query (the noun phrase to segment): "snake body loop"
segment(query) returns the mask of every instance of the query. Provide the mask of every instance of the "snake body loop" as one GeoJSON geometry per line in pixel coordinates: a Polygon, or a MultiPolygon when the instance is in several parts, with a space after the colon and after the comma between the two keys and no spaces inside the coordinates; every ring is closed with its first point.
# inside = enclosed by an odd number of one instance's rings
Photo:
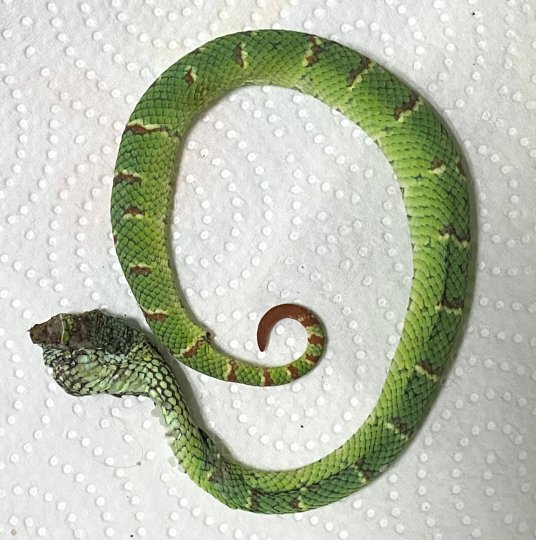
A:
{"type": "Polygon", "coordinates": [[[278,513],[302,511],[333,502],[368,484],[398,456],[411,438],[428,409],[441,380],[462,315],[468,277],[469,253],[469,220],[468,183],[457,147],[442,122],[422,97],[374,61],[335,42],[315,36],[283,30],[264,30],[222,36],[189,53],[165,71],[139,100],[125,128],[118,153],[112,193],[111,215],[116,251],[127,280],[154,335],[181,362],[208,375],[225,380],[255,385],[280,385],[302,376],[316,365],[326,344],[322,324],[310,310],[299,306],[280,306],[268,311],[259,324],[258,344],[263,349],[271,327],[284,315],[297,319],[307,331],[307,348],[301,357],[289,364],[269,368],[248,363],[227,355],[213,346],[209,332],[197,322],[183,302],[170,261],[168,229],[176,157],[186,133],[197,116],[219,97],[245,84],[272,84],[311,94],[336,109],[363,128],[385,154],[396,174],[408,218],[414,274],[401,337],[376,405],[362,426],[338,449],[314,463],[289,471],[257,471],[224,459],[209,436],[196,426],[182,398],[178,381],[146,337],[126,326],[124,321],[95,312],[79,315],[60,315],[32,329],[32,340],[43,347],[45,358],[57,381],[69,392],[80,396],[100,393],[149,395],[160,408],[173,439],[173,452],[192,479],[228,506],[257,512],[278,513]]]}

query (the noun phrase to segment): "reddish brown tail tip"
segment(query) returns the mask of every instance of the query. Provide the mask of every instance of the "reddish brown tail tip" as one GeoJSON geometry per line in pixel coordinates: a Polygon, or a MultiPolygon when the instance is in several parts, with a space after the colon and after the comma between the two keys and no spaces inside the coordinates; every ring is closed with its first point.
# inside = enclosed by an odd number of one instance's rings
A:
{"type": "Polygon", "coordinates": [[[270,309],[264,314],[259,323],[257,333],[257,340],[258,346],[261,351],[265,351],[271,331],[276,324],[280,321],[287,318],[296,320],[302,324],[305,328],[313,324],[318,324],[317,318],[311,311],[304,307],[294,304],[281,304],[270,309]]]}

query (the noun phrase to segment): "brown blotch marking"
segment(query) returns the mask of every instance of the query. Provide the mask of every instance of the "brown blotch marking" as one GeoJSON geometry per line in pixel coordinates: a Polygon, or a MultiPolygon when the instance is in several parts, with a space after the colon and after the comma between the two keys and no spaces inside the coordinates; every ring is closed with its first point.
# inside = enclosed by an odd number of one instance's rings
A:
{"type": "Polygon", "coordinates": [[[300,374],[298,370],[295,366],[291,365],[290,364],[287,368],[287,370],[291,378],[294,380],[298,379],[300,376],[300,374]]]}
{"type": "Polygon", "coordinates": [[[361,473],[364,477],[367,482],[374,478],[374,474],[369,470],[364,467],[364,465],[365,459],[362,457],[357,460],[354,464],[354,465],[361,473]]]}
{"type": "Polygon", "coordinates": [[[296,509],[301,510],[303,510],[303,507],[302,507],[299,499],[297,498],[296,498],[291,501],[291,506],[296,509]]]}
{"type": "Polygon", "coordinates": [[[125,129],[125,133],[129,132],[140,135],[157,132],[170,133],[168,129],[162,126],[155,126],[149,127],[139,124],[128,124],[125,129]]]}
{"type": "Polygon", "coordinates": [[[243,43],[238,43],[235,47],[233,51],[233,59],[241,68],[245,68],[246,67],[244,55],[243,43]]]}
{"type": "Polygon", "coordinates": [[[250,493],[251,499],[250,505],[250,509],[254,512],[258,511],[260,506],[259,499],[260,493],[255,489],[251,489],[250,493]]]}
{"type": "Polygon", "coordinates": [[[145,211],[135,206],[130,206],[124,210],[124,215],[129,215],[133,217],[141,216],[145,216],[145,211]]]}
{"type": "Polygon", "coordinates": [[[209,481],[212,483],[221,484],[223,479],[223,475],[221,471],[217,470],[216,470],[211,473],[209,477],[209,481]]]}
{"type": "Polygon", "coordinates": [[[159,321],[163,321],[169,316],[165,313],[161,312],[154,312],[152,313],[144,310],[144,312],[146,320],[158,322],[159,321]]]}
{"type": "Polygon", "coordinates": [[[423,371],[427,373],[431,376],[440,376],[443,372],[444,371],[440,368],[434,368],[431,363],[427,360],[422,360],[418,362],[415,364],[420,367],[423,371]]]}
{"type": "Polygon", "coordinates": [[[435,158],[432,162],[430,166],[430,170],[433,171],[442,167],[445,165],[445,162],[442,160],[438,158],[435,158]]]}
{"type": "Polygon", "coordinates": [[[263,371],[263,386],[270,386],[273,384],[273,380],[270,374],[270,370],[268,368],[264,368],[263,371]]]}
{"type": "Polygon", "coordinates": [[[305,67],[309,67],[315,64],[319,61],[319,55],[321,51],[321,41],[315,36],[309,36],[309,42],[311,45],[310,52],[305,58],[305,67]]]}
{"type": "Polygon", "coordinates": [[[352,87],[355,82],[356,82],[357,78],[361,75],[368,69],[372,62],[368,57],[363,57],[363,58],[356,68],[352,69],[347,75],[346,82],[348,87],[352,87]]]}
{"type": "Polygon", "coordinates": [[[304,308],[300,308],[304,311],[304,316],[297,319],[304,327],[314,326],[318,326],[319,322],[317,318],[310,312],[304,308]]]}
{"type": "Polygon", "coordinates": [[[182,355],[185,358],[192,358],[198,351],[203,344],[208,341],[209,337],[208,333],[203,336],[202,336],[190,347],[183,352],[182,355]]]}
{"type": "Polygon", "coordinates": [[[318,345],[323,346],[324,344],[324,338],[315,334],[312,334],[308,336],[308,343],[310,343],[312,345],[318,345]]]}
{"type": "Polygon", "coordinates": [[[141,178],[138,176],[132,174],[124,173],[119,173],[114,176],[113,181],[113,185],[115,186],[122,183],[131,184],[141,183],[141,178]]]}
{"type": "Polygon", "coordinates": [[[415,92],[411,92],[410,97],[408,101],[395,108],[394,114],[396,120],[399,120],[405,112],[411,111],[415,108],[419,101],[419,95],[415,92]]]}
{"type": "Polygon", "coordinates": [[[445,292],[440,302],[441,306],[451,309],[463,309],[464,305],[464,298],[457,298],[450,300],[447,299],[446,294],[445,292]]]}
{"type": "Polygon", "coordinates": [[[189,86],[193,85],[196,79],[194,74],[193,71],[192,67],[190,67],[186,72],[183,78],[189,86]]]}
{"type": "Polygon", "coordinates": [[[138,275],[145,276],[149,275],[152,271],[150,267],[142,265],[134,265],[129,268],[130,272],[134,275],[138,275]]]}
{"type": "Polygon", "coordinates": [[[221,471],[221,467],[215,467],[211,472],[209,478],[208,476],[208,480],[212,483],[221,484],[224,479],[224,475],[222,469],[221,471]]]}
{"type": "Polygon", "coordinates": [[[397,431],[407,437],[411,436],[413,432],[413,429],[409,428],[406,423],[403,422],[400,418],[396,417],[392,418],[388,421],[395,427],[397,431]]]}
{"type": "Polygon", "coordinates": [[[238,366],[237,367],[237,363],[233,360],[230,360],[229,365],[230,363],[230,368],[229,372],[226,377],[226,380],[230,382],[235,382],[237,379],[237,375],[236,371],[238,366]]]}
{"type": "Polygon", "coordinates": [[[305,357],[306,361],[307,361],[312,364],[316,364],[318,362],[319,358],[319,356],[311,354],[306,354],[305,357]]]}
{"type": "Polygon", "coordinates": [[[457,234],[455,230],[453,225],[450,223],[446,225],[439,231],[441,236],[445,236],[447,235],[451,236],[455,238],[460,242],[469,242],[470,238],[469,234],[457,234]]]}

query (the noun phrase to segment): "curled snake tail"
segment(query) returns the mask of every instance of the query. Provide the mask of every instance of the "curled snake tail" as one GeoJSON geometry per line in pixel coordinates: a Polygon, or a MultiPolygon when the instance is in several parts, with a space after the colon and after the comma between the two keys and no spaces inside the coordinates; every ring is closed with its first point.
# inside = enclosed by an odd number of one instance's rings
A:
{"type": "Polygon", "coordinates": [[[324,339],[321,322],[313,312],[307,308],[296,304],[280,304],[267,311],[260,320],[257,331],[257,343],[260,350],[265,352],[271,332],[276,324],[283,319],[293,319],[299,322],[305,328],[308,338],[308,342],[315,341],[323,344],[324,339]]]}

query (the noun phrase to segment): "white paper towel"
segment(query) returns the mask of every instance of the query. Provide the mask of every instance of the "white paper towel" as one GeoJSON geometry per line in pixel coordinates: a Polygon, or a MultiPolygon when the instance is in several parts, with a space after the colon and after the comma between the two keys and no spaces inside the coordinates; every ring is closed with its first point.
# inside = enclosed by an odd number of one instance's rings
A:
{"type": "MultiPolygon", "coordinates": [[[[259,540],[312,539],[535,539],[536,293],[536,76],[535,5],[517,0],[387,0],[374,2],[273,0],[178,0],[47,2],[4,0],[0,5],[0,109],[1,113],[0,226],[0,355],[2,368],[0,430],[0,537],[26,539],[166,538],[259,540]],[[241,29],[279,27],[316,33],[365,52],[409,82],[443,114],[464,149],[473,181],[474,288],[466,329],[444,388],[421,430],[401,459],[373,484],[336,504],[300,515],[261,516],[228,509],[196,486],[176,466],[149,399],[101,397],[78,399],[62,393],[43,366],[40,350],[29,342],[27,328],[60,311],[81,311],[98,307],[142,320],[115,257],[108,218],[111,182],[119,137],[133,106],[156,76],[179,57],[211,38],[241,29]]],[[[273,87],[250,87],[235,92],[208,111],[191,130],[182,157],[173,222],[175,256],[182,287],[196,316],[210,328],[222,348],[245,359],[268,363],[268,357],[289,358],[305,345],[299,325],[282,323],[266,357],[257,356],[254,337],[259,316],[274,304],[296,301],[315,309],[330,333],[327,354],[315,371],[289,386],[261,389],[220,382],[179,367],[188,399],[199,419],[241,462],[270,469],[292,468],[323,456],[345,441],[365,419],[376,399],[400,333],[411,280],[410,246],[402,201],[388,162],[360,129],[313,98],[273,87]]]]}

